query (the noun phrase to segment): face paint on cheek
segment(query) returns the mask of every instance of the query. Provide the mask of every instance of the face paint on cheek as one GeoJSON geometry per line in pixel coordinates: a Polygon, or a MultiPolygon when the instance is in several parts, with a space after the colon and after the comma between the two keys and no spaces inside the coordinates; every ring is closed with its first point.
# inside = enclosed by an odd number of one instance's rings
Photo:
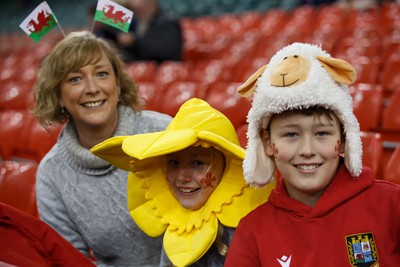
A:
{"type": "Polygon", "coordinates": [[[273,143],[272,146],[274,158],[277,159],[277,158],[279,154],[279,152],[278,148],[277,148],[275,143],[273,143]]]}
{"type": "Polygon", "coordinates": [[[206,178],[201,179],[200,184],[201,182],[201,185],[205,188],[209,187],[213,188],[214,187],[214,183],[216,180],[215,176],[214,175],[213,177],[211,172],[207,172],[206,177],[206,178]]]}

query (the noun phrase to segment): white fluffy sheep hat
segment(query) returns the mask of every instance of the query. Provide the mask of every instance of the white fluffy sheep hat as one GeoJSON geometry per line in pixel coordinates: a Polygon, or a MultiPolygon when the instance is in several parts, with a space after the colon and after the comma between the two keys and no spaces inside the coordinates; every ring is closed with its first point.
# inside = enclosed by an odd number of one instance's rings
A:
{"type": "Polygon", "coordinates": [[[301,43],[294,43],[281,49],[273,56],[268,64],[262,67],[255,73],[242,85],[238,89],[238,93],[245,97],[254,95],[252,106],[247,117],[247,121],[249,125],[247,134],[248,144],[246,150],[246,154],[243,164],[244,175],[248,183],[258,186],[262,186],[273,181],[275,170],[275,164],[273,159],[265,154],[260,134],[261,128],[267,128],[272,114],[277,114],[287,110],[296,109],[303,109],[313,106],[320,106],[332,110],[336,115],[343,126],[345,137],[345,147],[344,151],[345,165],[353,177],[358,177],[362,170],[362,147],[359,124],[353,112],[353,104],[348,85],[354,82],[356,78],[356,72],[352,65],[344,60],[333,58],[319,46],[301,43]]]}

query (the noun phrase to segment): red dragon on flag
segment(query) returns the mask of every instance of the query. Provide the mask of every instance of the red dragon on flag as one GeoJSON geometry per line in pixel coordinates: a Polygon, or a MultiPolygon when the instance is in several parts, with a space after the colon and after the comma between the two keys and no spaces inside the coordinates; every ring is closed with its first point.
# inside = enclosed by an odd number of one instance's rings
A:
{"type": "Polygon", "coordinates": [[[121,30],[125,32],[128,32],[133,16],[133,12],[130,10],[110,0],[98,0],[98,2],[94,18],[94,21],[98,21],[106,24],[121,30]]]}
{"type": "Polygon", "coordinates": [[[20,25],[20,28],[36,42],[40,40],[44,36],[54,27],[58,24],[58,22],[55,17],[48,4],[44,1],[35,8],[24,20],[20,25]]]}
{"type": "Polygon", "coordinates": [[[27,25],[28,31],[29,29],[31,33],[38,33],[39,37],[40,36],[44,27],[48,27],[52,26],[54,20],[50,15],[49,13],[44,10],[43,10],[39,12],[37,16],[37,22],[33,19],[30,20],[27,25]],[[33,30],[31,29],[33,26],[33,30]]]}
{"type": "MultiPolygon", "coordinates": [[[[115,12],[115,7],[112,5],[105,5],[103,8],[103,10],[104,16],[115,21],[114,22],[116,25],[119,21],[121,23],[121,27],[123,27],[125,23],[129,21],[130,17],[123,18],[128,14],[120,10],[116,11],[115,12]],[[107,11],[104,9],[108,8],[108,10],[107,11]]],[[[102,18],[105,19],[107,18],[102,18]]]]}

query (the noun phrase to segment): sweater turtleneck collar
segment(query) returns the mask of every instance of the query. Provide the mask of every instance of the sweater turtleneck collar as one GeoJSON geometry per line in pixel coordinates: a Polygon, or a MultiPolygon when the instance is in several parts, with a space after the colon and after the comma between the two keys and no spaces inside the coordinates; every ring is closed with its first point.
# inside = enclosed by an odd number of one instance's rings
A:
{"type": "MultiPolygon", "coordinates": [[[[92,154],[89,149],[87,149],[81,146],[78,140],[76,130],[72,122],[68,122],[60,134],[58,142],[59,147],[64,159],[75,169],[79,172],[82,172],[91,175],[103,175],[114,168],[111,164],[92,154]]],[[[134,129],[134,121],[132,118],[135,112],[130,108],[119,104],[118,109],[118,120],[117,127],[113,135],[114,136],[128,135],[132,133],[134,129]]]]}

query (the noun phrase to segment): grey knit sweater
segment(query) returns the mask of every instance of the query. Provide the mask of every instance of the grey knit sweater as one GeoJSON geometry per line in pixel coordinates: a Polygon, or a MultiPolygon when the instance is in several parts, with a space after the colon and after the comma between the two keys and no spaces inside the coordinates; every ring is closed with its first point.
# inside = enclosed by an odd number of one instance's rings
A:
{"type": "MultiPolygon", "coordinates": [[[[96,265],[101,266],[158,266],[161,252],[161,238],[149,238],[136,226],[127,209],[126,190],[127,172],[118,169],[94,155],[88,150],[80,146],[73,124],[67,124],[60,135],[57,143],[42,160],[39,166],[37,176],[37,199],[40,217],[86,256],[90,248],[97,260],[96,265]]],[[[164,130],[171,120],[170,116],[150,111],[143,111],[135,114],[132,109],[120,106],[118,126],[114,136],[127,135],[164,130]]]]}

